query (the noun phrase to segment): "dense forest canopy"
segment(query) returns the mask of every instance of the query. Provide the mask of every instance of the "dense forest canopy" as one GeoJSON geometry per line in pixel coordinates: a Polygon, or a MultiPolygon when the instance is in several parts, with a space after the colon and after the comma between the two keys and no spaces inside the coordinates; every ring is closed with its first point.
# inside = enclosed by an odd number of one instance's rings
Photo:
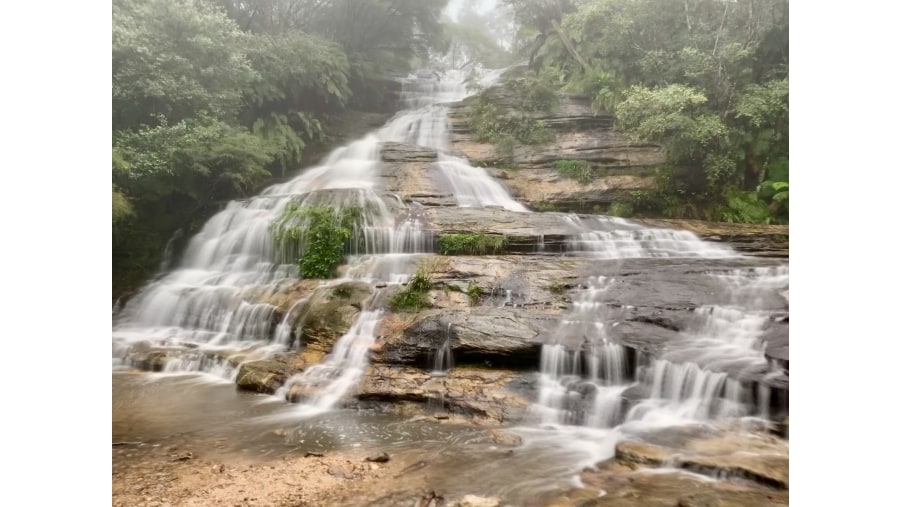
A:
{"type": "Polygon", "coordinates": [[[657,192],[636,193],[626,205],[631,213],[694,217],[742,222],[788,222],[788,2],[784,0],[268,0],[114,0],[112,46],[112,200],[114,277],[124,288],[158,270],[162,249],[176,229],[193,230],[225,201],[252,195],[266,183],[301,167],[311,146],[326,140],[330,115],[350,110],[382,107],[392,79],[428,65],[439,68],[499,68],[527,62],[530,82],[552,91],[586,94],[597,112],[613,113],[617,127],[639,140],[663,144],[667,151],[667,164],[659,169],[657,192]]]}
{"type": "Polygon", "coordinates": [[[699,206],[712,211],[702,218],[742,222],[786,222],[788,217],[788,2],[784,0],[505,0],[516,18],[516,45],[535,76],[554,89],[588,94],[596,110],[614,113],[617,127],[640,140],[661,143],[668,149],[668,167],[662,168],[660,190],[652,195],[637,195],[629,205],[672,216],[694,215],[699,206]]]}

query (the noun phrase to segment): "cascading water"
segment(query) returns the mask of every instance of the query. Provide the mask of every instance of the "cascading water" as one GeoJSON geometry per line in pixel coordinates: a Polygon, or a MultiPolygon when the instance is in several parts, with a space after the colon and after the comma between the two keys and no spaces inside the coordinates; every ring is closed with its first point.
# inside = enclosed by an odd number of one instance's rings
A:
{"type": "MultiPolygon", "coordinates": [[[[613,456],[616,442],[632,433],[706,421],[752,415],[768,418],[771,393],[767,385],[758,382],[755,404],[757,410],[754,414],[753,392],[739,379],[746,374],[768,369],[763,378],[784,374],[783,370],[767,363],[761,338],[767,321],[786,301],[788,266],[703,275],[718,280],[727,292],[727,304],[703,306],[695,311],[696,322],[668,344],[661,356],[653,360],[639,351],[630,351],[612,339],[610,331],[623,321],[625,309],[605,303],[614,279],[590,277],[550,340],[542,347],[537,401],[528,409],[534,426],[519,429],[526,441],[546,452],[564,454],[574,472],[613,456]]],[[[732,250],[703,242],[693,234],[662,230],[654,232],[619,219],[602,217],[585,220],[570,216],[574,223],[589,231],[572,240],[569,249],[592,258],[622,261],[629,258],[737,258],[732,250]]]]}
{"type": "Polygon", "coordinates": [[[588,281],[588,286],[574,303],[574,307],[570,314],[562,320],[556,332],[553,343],[544,344],[541,354],[541,371],[539,379],[539,401],[531,407],[543,424],[583,425],[606,428],[612,427],[616,421],[621,403],[621,394],[629,385],[625,384],[628,368],[624,348],[610,339],[606,326],[611,325],[614,310],[602,302],[603,295],[607,289],[610,280],[602,277],[591,277],[588,281]]]}
{"type": "Polygon", "coordinates": [[[448,324],[447,335],[441,346],[436,349],[434,353],[434,366],[431,372],[431,376],[446,376],[453,367],[453,354],[451,344],[451,332],[452,324],[448,324]]]}
{"type": "MultiPolygon", "coordinates": [[[[448,103],[462,100],[467,94],[462,71],[451,70],[438,80],[428,81],[415,80],[405,83],[404,94],[423,107],[413,114],[407,115],[400,121],[395,121],[389,134],[391,140],[429,147],[438,150],[438,159],[434,165],[438,170],[440,177],[445,180],[460,207],[476,207],[497,206],[513,211],[528,212],[526,207],[512,198],[507,191],[482,168],[472,166],[463,158],[446,153],[450,143],[448,120],[448,103]]],[[[491,71],[479,81],[484,85],[490,85],[499,78],[501,71],[491,71]]]]}
{"type": "Polygon", "coordinates": [[[728,248],[703,241],[696,235],[691,232],[665,229],[655,229],[644,227],[620,218],[607,216],[594,216],[590,217],[571,215],[565,218],[573,227],[586,231],[569,238],[567,251],[586,254],[592,258],[607,259],[648,258],[721,258],[736,257],[735,252],[728,248]]]}
{"type": "MultiPolygon", "coordinates": [[[[415,267],[414,255],[428,252],[433,242],[421,225],[416,208],[408,208],[397,199],[385,198],[376,192],[376,166],[379,160],[379,142],[404,141],[441,149],[448,145],[447,108],[438,104],[463,99],[466,94],[461,73],[451,72],[443,79],[411,79],[404,83],[402,97],[408,110],[398,114],[380,130],[333,151],[320,166],[309,168],[290,181],[267,188],[260,195],[245,201],[233,201],[209,220],[190,241],[178,267],[149,284],[122,309],[113,331],[113,356],[122,364],[132,353],[154,347],[189,353],[167,360],[165,371],[205,371],[231,377],[234,372],[227,361],[203,359],[204,354],[224,357],[230,352],[243,352],[249,360],[285,349],[290,344],[291,324],[296,303],[282,315],[270,298],[297,280],[299,273],[295,261],[303,252],[304,242],[277,245],[273,238],[272,224],[278,221],[290,203],[302,206],[326,205],[338,211],[351,208],[363,210],[348,253],[353,256],[344,276],[366,281],[404,282],[415,267]]],[[[349,372],[340,379],[354,378],[351,370],[360,366],[340,347],[361,348],[373,331],[367,326],[378,313],[374,310],[364,313],[356,327],[345,337],[352,346],[339,341],[326,370],[349,372]]],[[[302,381],[319,382],[321,375],[309,373],[302,381]]],[[[512,207],[522,208],[497,185],[512,207]]],[[[325,392],[317,407],[334,397],[325,392]]]]}
{"type": "Polygon", "coordinates": [[[356,385],[363,374],[368,363],[367,355],[376,338],[375,330],[382,314],[382,310],[364,310],[349,331],[336,342],[332,350],[321,363],[312,366],[302,373],[294,376],[286,382],[282,389],[288,393],[295,386],[299,386],[306,396],[307,400],[299,406],[298,412],[305,416],[320,414],[332,408],[350,389],[356,385]]]}
{"type": "MultiPolygon", "coordinates": [[[[556,333],[554,342],[545,344],[542,351],[539,400],[532,408],[543,424],[573,424],[607,428],[622,423],[638,423],[642,426],[666,426],[726,417],[750,416],[749,394],[739,379],[749,372],[769,369],[771,375],[780,373],[764,359],[763,327],[769,319],[766,309],[774,294],[787,283],[787,266],[764,270],[737,271],[715,277],[726,282],[732,301],[740,301],[745,306],[707,306],[696,309],[697,325],[680,333],[679,339],[671,342],[662,356],[645,365],[638,365],[632,377],[622,346],[609,340],[607,328],[617,325],[615,310],[601,302],[609,282],[601,277],[589,279],[587,290],[582,291],[569,316],[563,319],[556,333]],[[624,413],[622,395],[627,388],[645,386],[649,394],[624,413]]],[[[768,391],[764,390],[758,401],[758,415],[768,415],[768,391]]]]}

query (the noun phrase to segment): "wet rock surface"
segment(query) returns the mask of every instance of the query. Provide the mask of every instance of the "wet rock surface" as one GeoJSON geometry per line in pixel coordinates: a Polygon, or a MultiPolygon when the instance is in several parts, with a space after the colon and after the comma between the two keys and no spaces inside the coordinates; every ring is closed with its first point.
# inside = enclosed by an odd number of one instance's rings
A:
{"type": "Polygon", "coordinates": [[[236,379],[237,388],[241,389],[261,393],[271,394],[284,384],[285,380],[298,371],[285,362],[276,360],[259,360],[257,361],[252,361],[241,364],[236,379]]]}
{"type": "Polygon", "coordinates": [[[363,303],[370,297],[373,291],[370,284],[359,282],[346,282],[327,288],[317,297],[312,298],[301,308],[297,310],[298,317],[295,326],[303,344],[307,347],[327,352],[337,340],[349,330],[362,308],[363,303]]]}
{"type": "Polygon", "coordinates": [[[377,365],[369,368],[355,395],[361,402],[411,402],[417,405],[415,413],[447,414],[460,415],[472,421],[491,424],[520,420],[529,403],[528,398],[516,390],[516,385],[523,382],[522,374],[517,372],[483,368],[455,368],[445,375],[437,376],[417,368],[377,365]]]}
{"type": "Polygon", "coordinates": [[[402,337],[386,341],[380,348],[380,360],[388,363],[415,364],[425,367],[438,350],[447,340],[457,363],[475,364],[485,362],[498,366],[515,365],[532,366],[540,354],[540,342],[536,339],[542,330],[534,320],[520,311],[486,307],[479,307],[452,312],[431,310],[419,314],[414,323],[404,330],[402,337]]]}
{"type": "Polygon", "coordinates": [[[787,441],[764,431],[747,431],[740,428],[688,427],[680,430],[672,429],[641,435],[639,441],[625,440],[616,445],[615,461],[628,466],[641,466],[678,468],[714,477],[746,480],[777,490],[787,490],[789,485],[789,454],[787,441]]]}

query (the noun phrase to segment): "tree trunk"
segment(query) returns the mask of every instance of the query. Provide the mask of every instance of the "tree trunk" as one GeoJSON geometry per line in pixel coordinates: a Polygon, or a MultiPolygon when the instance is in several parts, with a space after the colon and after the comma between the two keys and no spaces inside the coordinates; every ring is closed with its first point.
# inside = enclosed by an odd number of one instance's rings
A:
{"type": "Polygon", "coordinates": [[[591,68],[590,66],[577,51],[574,45],[556,21],[552,21],[552,25],[566,49],[570,54],[582,67],[586,72],[590,72],[591,68]]]}

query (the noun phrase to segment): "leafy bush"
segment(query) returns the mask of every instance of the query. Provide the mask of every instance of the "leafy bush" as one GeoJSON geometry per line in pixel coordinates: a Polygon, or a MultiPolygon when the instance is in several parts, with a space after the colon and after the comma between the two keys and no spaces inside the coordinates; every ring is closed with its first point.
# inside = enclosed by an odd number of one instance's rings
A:
{"type": "Polygon", "coordinates": [[[633,205],[629,202],[617,200],[611,203],[607,212],[608,215],[620,217],[629,217],[634,215],[634,209],[633,205]]]}
{"type": "Polygon", "coordinates": [[[556,160],[554,165],[561,175],[579,182],[579,183],[586,184],[598,177],[596,172],[589,162],[582,160],[556,160]]]}
{"type": "Polygon", "coordinates": [[[466,293],[469,298],[470,305],[474,306],[478,304],[483,294],[481,287],[475,284],[470,282],[467,287],[466,293]]]}
{"type": "Polygon", "coordinates": [[[438,241],[438,246],[439,252],[443,255],[477,255],[496,254],[503,253],[508,242],[508,238],[504,236],[490,236],[483,233],[477,233],[475,234],[450,234],[441,236],[438,241]]]}
{"type": "Polygon", "coordinates": [[[534,112],[553,112],[558,106],[559,100],[554,87],[546,80],[532,76],[527,76],[525,79],[512,82],[510,86],[518,98],[517,103],[517,107],[525,111],[534,112]]]}
{"type": "Polygon", "coordinates": [[[390,299],[389,305],[393,312],[407,311],[417,311],[430,306],[428,292],[431,288],[431,279],[429,274],[423,269],[419,269],[413,277],[409,281],[404,289],[396,294],[390,299]]]}
{"type": "Polygon", "coordinates": [[[289,203],[280,218],[270,226],[274,233],[274,240],[286,256],[295,252],[299,255],[298,262],[301,276],[305,278],[333,278],[337,266],[343,262],[347,246],[358,223],[361,214],[359,208],[346,208],[338,209],[328,206],[303,207],[295,203],[289,203]]]}
{"type": "Polygon", "coordinates": [[[727,195],[727,206],[721,211],[721,220],[726,222],[737,223],[772,223],[773,221],[768,208],[755,192],[730,189],[727,195]]]}
{"type": "Polygon", "coordinates": [[[528,145],[544,144],[552,141],[555,137],[553,131],[547,127],[544,122],[528,116],[520,115],[505,116],[500,114],[496,105],[480,100],[471,110],[469,114],[469,122],[478,141],[482,142],[499,143],[504,142],[509,143],[509,139],[528,145]]]}

